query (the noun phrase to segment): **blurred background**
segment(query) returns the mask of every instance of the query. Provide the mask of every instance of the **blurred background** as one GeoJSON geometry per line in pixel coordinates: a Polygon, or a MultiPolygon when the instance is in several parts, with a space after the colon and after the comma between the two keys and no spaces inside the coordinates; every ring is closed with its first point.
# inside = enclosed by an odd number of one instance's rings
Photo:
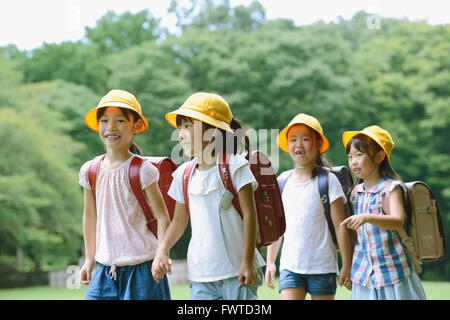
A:
{"type": "MultiPolygon", "coordinates": [[[[421,180],[429,184],[438,199],[447,239],[450,240],[450,147],[450,24],[438,2],[427,1],[426,6],[438,13],[429,18],[418,15],[406,0],[400,9],[385,1],[359,2],[350,1],[341,8],[331,1],[288,1],[166,0],[162,1],[89,1],[15,1],[16,5],[2,2],[0,16],[0,218],[0,287],[42,285],[53,271],[80,264],[83,254],[82,220],[83,192],[78,183],[78,171],[83,163],[104,152],[97,134],[86,127],[83,116],[111,89],[119,88],[135,93],[149,121],[149,131],[135,139],[146,155],[169,156],[177,142],[170,139],[173,129],[164,119],[165,113],[176,108],[194,91],[218,92],[229,102],[234,115],[252,129],[282,129],[298,112],[308,113],[318,118],[331,144],[326,156],[335,165],[347,165],[347,156],[341,141],[342,132],[377,124],[389,130],[396,144],[390,162],[405,181],[421,180]]],[[[421,279],[429,281],[450,281],[450,264],[445,260],[425,264],[421,279]]],[[[173,259],[185,259],[189,230],[171,253],[173,259]]],[[[290,167],[291,162],[287,154],[279,153],[279,172],[290,167]]],[[[263,142],[274,143],[269,134],[263,142]]]]}

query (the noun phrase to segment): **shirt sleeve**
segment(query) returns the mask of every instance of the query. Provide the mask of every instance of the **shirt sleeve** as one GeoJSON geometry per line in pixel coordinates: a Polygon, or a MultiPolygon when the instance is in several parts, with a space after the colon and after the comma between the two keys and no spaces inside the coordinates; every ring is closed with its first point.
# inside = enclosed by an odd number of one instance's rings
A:
{"type": "Polygon", "coordinates": [[[400,186],[402,190],[403,193],[403,190],[401,182],[398,180],[393,180],[390,184],[388,192],[388,194],[389,196],[392,191],[396,186],[400,186]]]}
{"type": "Polygon", "coordinates": [[[159,172],[157,168],[148,160],[147,160],[143,162],[143,163],[140,170],[140,177],[141,185],[143,190],[145,189],[154,183],[159,181],[159,172]]]}
{"type": "Polygon", "coordinates": [[[232,176],[232,180],[235,187],[237,193],[244,185],[251,184],[253,192],[258,188],[258,184],[250,168],[249,162],[241,155],[235,155],[230,158],[230,171],[232,176]]]}
{"type": "Polygon", "coordinates": [[[347,199],[340,183],[338,179],[334,174],[330,172],[329,177],[329,190],[330,204],[336,200],[340,197],[342,197],[344,203],[346,203],[347,199]]]}
{"type": "Polygon", "coordinates": [[[89,167],[92,161],[93,160],[90,160],[83,164],[79,172],[79,184],[84,188],[90,190],[92,190],[89,180],[89,167]]]}
{"type": "Polygon", "coordinates": [[[183,188],[182,179],[184,171],[185,168],[187,164],[182,164],[184,165],[179,166],[172,174],[173,179],[170,187],[168,191],[168,195],[173,199],[178,202],[183,204],[185,203],[183,193],[183,188]]]}

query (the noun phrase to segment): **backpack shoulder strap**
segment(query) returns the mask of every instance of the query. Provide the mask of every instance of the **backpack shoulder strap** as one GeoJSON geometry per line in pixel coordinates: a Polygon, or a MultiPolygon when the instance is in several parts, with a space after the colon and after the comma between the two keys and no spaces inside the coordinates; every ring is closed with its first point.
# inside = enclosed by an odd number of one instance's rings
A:
{"type": "Polygon", "coordinates": [[[100,165],[101,162],[104,156],[105,155],[101,155],[96,157],[91,161],[91,163],[89,167],[89,182],[93,193],[94,199],[95,201],[96,199],[96,181],[100,165]]]}
{"type": "Polygon", "coordinates": [[[290,169],[290,170],[285,171],[280,174],[277,178],[278,186],[279,184],[280,194],[283,194],[283,191],[288,179],[292,173],[294,169],[290,169]]]}
{"type": "Polygon", "coordinates": [[[194,167],[195,169],[196,163],[196,159],[194,159],[189,162],[188,163],[185,168],[183,174],[182,184],[183,188],[183,195],[187,212],[189,217],[190,217],[189,203],[188,192],[188,184],[190,180],[194,167]]]}
{"type": "Polygon", "coordinates": [[[242,218],[243,216],[239,201],[238,195],[232,181],[231,174],[229,166],[229,160],[231,155],[228,153],[222,153],[219,157],[219,162],[218,164],[220,176],[223,184],[226,189],[230,191],[233,195],[233,199],[232,202],[234,206],[242,218]]]}
{"type": "Polygon", "coordinates": [[[320,167],[318,174],[318,185],[320,197],[322,203],[324,207],[324,211],[328,226],[330,232],[334,243],[337,245],[337,239],[334,227],[331,216],[330,204],[329,193],[329,182],[328,184],[330,170],[324,167],[320,167]]]}
{"type": "Polygon", "coordinates": [[[130,163],[129,170],[129,180],[131,188],[139,203],[148,221],[147,225],[154,234],[157,239],[157,229],[156,225],[157,221],[148,203],[144,193],[142,189],[140,178],[140,169],[142,165],[144,160],[138,156],[134,156],[130,163]]]}

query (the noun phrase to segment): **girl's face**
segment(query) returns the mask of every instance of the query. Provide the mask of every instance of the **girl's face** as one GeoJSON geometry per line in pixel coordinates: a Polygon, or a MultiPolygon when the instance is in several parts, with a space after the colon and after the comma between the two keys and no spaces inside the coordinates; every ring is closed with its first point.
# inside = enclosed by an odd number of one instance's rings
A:
{"type": "Polygon", "coordinates": [[[202,152],[203,148],[202,143],[202,122],[198,120],[191,121],[186,119],[182,119],[180,125],[178,126],[179,130],[179,141],[183,148],[183,151],[186,156],[191,157],[198,154],[202,152]]]}
{"type": "Polygon", "coordinates": [[[349,166],[352,172],[359,178],[365,180],[370,177],[375,173],[378,172],[379,160],[381,152],[378,152],[374,158],[372,159],[369,154],[359,150],[355,148],[354,144],[351,144],[348,155],[348,160],[349,166]]]}
{"type": "Polygon", "coordinates": [[[319,154],[320,146],[321,148],[320,142],[316,141],[315,133],[307,126],[302,124],[299,124],[292,127],[288,132],[288,146],[289,154],[293,160],[296,165],[304,166],[308,165],[313,162],[315,162],[316,158],[319,154]]]}
{"type": "Polygon", "coordinates": [[[106,148],[117,149],[124,148],[128,149],[134,135],[139,130],[140,120],[134,122],[132,117],[127,118],[123,112],[117,107],[107,107],[103,114],[99,119],[99,135],[106,148]]]}

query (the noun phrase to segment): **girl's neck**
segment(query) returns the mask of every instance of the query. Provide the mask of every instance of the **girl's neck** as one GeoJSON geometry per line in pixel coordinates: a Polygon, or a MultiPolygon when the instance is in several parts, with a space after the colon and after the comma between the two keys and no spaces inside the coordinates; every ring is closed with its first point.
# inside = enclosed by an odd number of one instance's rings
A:
{"type": "Polygon", "coordinates": [[[364,178],[364,188],[365,190],[369,190],[377,184],[382,178],[382,177],[379,172],[379,168],[377,167],[373,172],[373,173],[369,175],[370,176],[364,178]]]}
{"type": "Polygon", "coordinates": [[[294,181],[299,182],[306,182],[312,179],[312,173],[316,166],[314,161],[309,164],[304,166],[295,165],[293,175],[294,181]]]}
{"type": "Polygon", "coordinates": [[[133,156],[133,153],[130,152],[129,149],[123,150],[125,149],[107,149],[106,152],[104,160],[104,164],[110,169],[112,169],[119,166],[133,156]]]}
{"type": "Polygon", "coordinates": [[[206,155],[203,153],[202,153],[198,156],[197,157],[197,169],[200,171],[206,171],[210,169],[216,165],[217,164],[216,157],[215,157],[211,155],[206,155]]]}
{"type": "Polygon", "coordinates": [[[210,169],[216,165],[217,163],[217,155],[215,156],[213,155],[212,148],[215,145],[210,145],[210,142],[206,142],[208,143],[203,143],[202,147],[202,151],[198,155],[194,155],[197,159],[197,169],[200,171],[205,171],[210,169]]]}

